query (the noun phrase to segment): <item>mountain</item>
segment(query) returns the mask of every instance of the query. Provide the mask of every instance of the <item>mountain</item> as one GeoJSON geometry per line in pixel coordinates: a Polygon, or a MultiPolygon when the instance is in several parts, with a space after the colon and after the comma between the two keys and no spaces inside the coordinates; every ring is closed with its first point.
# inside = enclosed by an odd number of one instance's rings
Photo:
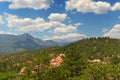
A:
{"type": "Polygon", "coordinates": [[[53,46],[59,45],[58,44],[51,40],[50,42],[50,40],[46,41],[44,41],[38,38],[36,38],[27,33],[25,33],[21,35],[14,35],[4,34],[0,34],[0,53],[13,53],[25,50],[33,50],[37,49],[42,48],[53,46]]]}
{"type": "Polygon", "coordinates": [[[4,54],[0,55],[0,80],[120,80],[120,40],[118,39],[112,39],[107,37],[105,38],[93,38],[81,40],[70,44],[66,46],[58,47],[53,47],[35,50],[29,51],[20,52],[16,54],[10,54],[8,55],[4,54]]]}

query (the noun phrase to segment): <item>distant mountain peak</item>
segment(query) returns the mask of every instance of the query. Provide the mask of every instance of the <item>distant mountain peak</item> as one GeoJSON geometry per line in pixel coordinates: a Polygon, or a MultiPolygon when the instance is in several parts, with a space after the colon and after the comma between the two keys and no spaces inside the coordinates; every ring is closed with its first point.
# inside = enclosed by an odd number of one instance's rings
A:
{"type": "Polygon", "coordinates": [[[28,33],[25,33],[19,36],[21,36],[27,38],[33,38],[33,36],[28,33]]]}
{"type": "Polygon", "coordinates": [[[25,50],[32,50],[42,48],[53,46],[60,45],[50,40],[46,41],[41,40],[40,38],[36,38],[31,35],[28,33],[23,33],[25,34],[17,35],[7,35],[9,34],[5,35],[1,35],[0,33],[0,53],[9,53],[7,52],[12,53],[17,52],[25,50]]]}
{"type": "Polygon", "coordinates": [[[32,36],[28,33],[25,33],[21,35],[28,36],[32,36]]]}

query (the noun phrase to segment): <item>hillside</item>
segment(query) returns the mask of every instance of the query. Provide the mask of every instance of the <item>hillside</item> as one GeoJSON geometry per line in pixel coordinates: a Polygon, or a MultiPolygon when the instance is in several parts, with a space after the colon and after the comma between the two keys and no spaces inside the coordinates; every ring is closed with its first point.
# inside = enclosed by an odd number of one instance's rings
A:
{"type": "Polygon", "coordinates": [[[47,47],[59,45],[59,44],[55,42],[50,40],[44,41],[38,38],[36,38],[27,33],[23,33],[25,34],[17,35],[4,34],[0,34],[0,53],[13,53],[22,51],[27,50],[33,50],[41,48],[46,48],[47,47]]]}
{"type": "Polygon", "coordinates": [[[86,39],[78,41],[69,45],[62,47],[52,47],[44,49],[40,49],[31,51],[26,51],[14,54],[5,55],[1,55],[0,58],[0,80],[120,80],[120,41],[119,39],[101,38],[89,38],[91,39],[86,39]]]}

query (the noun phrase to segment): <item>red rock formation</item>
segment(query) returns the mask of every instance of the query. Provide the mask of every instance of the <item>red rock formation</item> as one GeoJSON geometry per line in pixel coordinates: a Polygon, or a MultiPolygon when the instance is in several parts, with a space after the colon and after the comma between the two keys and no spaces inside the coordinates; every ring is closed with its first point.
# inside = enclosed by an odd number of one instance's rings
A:
{"type": "Polygon", "coordinates": [[[60,66],[61,62],[62,64],[63,58],[64,57],[66,56],[63,54],[59,54],[59,56],[57,56],[57,57],[50,60],[50,65],[51,65],[55,67],[60,66]]]}
{"type": "Polygon", "coordinates": [[[20,70],[19,74],[22,75],[24,74],[26,67],[24,67],[20,70]]]}

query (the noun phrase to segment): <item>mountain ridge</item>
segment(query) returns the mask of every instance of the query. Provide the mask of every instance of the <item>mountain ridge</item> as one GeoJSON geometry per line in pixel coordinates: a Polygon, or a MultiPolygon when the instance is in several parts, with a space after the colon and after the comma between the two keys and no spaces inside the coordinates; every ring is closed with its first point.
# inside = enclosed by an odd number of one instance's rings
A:
{"type": "Polygon", "coordinates": [[[27,33],[26,33],[19,35],[5,34],[0,34],[0,45],[1,43],[0,48],[0,53],[13,53],[26,50],[33,50],[41,48],[44,48],[52,46],[57,46],[61,44],[55,42],[51,40],[47,40],[45,41],[39,38],[36,38],[27,33]]]}

